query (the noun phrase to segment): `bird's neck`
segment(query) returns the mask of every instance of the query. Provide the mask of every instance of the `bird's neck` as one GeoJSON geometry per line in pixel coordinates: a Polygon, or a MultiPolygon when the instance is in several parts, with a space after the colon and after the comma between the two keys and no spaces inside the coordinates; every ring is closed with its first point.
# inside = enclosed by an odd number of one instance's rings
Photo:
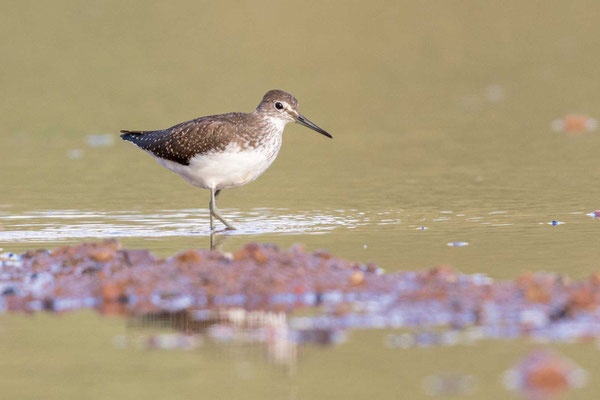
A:
{"type": "Polygon", "coordinates": [[[271,131],[272,130],[280,135],[283,133],[285,127],[289,121],[277,118],[272,118],[267,117],[266,120],[267,120],[267,124],[271,127],[271,131]]]}
{"type": "Polygon", "coordinates": [[[273,135],[281,135],[285,127],[289,121],[266,114],[261,113],[255,111],[254,116],[259,122],[262,128],[262,130],[267,132],[273,135]]]}

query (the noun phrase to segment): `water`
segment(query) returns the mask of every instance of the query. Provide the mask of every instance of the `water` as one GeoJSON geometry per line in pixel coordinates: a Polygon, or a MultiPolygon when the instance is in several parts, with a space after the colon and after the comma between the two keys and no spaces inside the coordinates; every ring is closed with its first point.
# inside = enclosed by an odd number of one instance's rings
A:
{"type": "MultiPolygon", "coordinates": [[[[326,248],[338,256],[363,262],[373,261],[388,271],[421,269],[449,263],[462,272],[512,279],[527,271],[545,270],[580,279],[598,271],[600,219],[586,215],[600,208],[598,132],[595,128],[570,133],[556,123],[571,114],[600,118],[597,76],[599,28],[594,17],[600,10],[594,2],[494,5],[475,2],[340,4],[182,4],[98,2],[92,3],[13,4],[0,15],[3,95],[0,108],[0,248],[15,252],[105,237],[118,237],[126,247],[146,248],[164,257],[189,248],[208,247],[207,192],[192,187],[116,136],[119,129],[154,129],[212,113],[252,110],[267,89],[280,88],[295,94],[306,116],[333,134],[333,141],[299,126],[287,126],[280,157],[262,177],[245,187],[224,191],[218,202],[222,212],[241,230],[227,234],[222,248],[230,252],[250,241],[273,242],[284,248],[301,241],[310,249],[326,248]]],[[[387,348],[388,330],[355,331],[343,344],[326,348],[310,345],[301,348],[294,368],[273,366],[256,345],[226,345],[207,342],[189,351],[121,349],[113,345],[115,335],[150,335],[147,330],[128,330],[125,321],[83,312],[59,317],[0,316],[0,384],[11,397],[104,398],[108,396],[195,397],[201,392],[217,398],[391,398],[428,396],[424,383],[433,376],[467,376],[475,398],[508,398],[500,377],[536,344],[521,340],[426,348],[387,348]]],[[[596,346],[585,344],[547,345],[570,357],[590,373],[587,387],[569,392],[568,398],[588,398],[598,389],[596,346]]]]}

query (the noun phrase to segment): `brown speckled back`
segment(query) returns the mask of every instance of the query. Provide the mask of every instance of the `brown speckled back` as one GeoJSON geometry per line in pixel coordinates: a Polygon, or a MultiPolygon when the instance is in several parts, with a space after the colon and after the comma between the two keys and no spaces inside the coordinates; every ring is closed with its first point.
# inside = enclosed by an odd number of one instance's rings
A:
{"type": "Polygon", "coordinates": [[[122,131],[121,137],[160,158],[176,162],[183,165],[189,165],[190,159],[197,155],[215,151],[223,151],[230,143],[236,143],[242,148],[253,146],[258,142],[261,129],[255,129],[261,125],[268,123],[258,116],[252,113],[231,113],[219,115],[208,116],[185,122],[164,130],[152,131],[122,131]]]}

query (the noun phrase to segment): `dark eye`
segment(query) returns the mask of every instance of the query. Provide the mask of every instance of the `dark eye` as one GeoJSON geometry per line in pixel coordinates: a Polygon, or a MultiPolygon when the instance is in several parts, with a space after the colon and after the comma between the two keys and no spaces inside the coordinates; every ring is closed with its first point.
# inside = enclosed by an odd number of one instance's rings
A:
{"type": "Polygon", "coordinates": [[[276,102],[275,105],[275,107],[279,110],[283,109],[284,107],[282,103],[280,102],[276,102]]]}

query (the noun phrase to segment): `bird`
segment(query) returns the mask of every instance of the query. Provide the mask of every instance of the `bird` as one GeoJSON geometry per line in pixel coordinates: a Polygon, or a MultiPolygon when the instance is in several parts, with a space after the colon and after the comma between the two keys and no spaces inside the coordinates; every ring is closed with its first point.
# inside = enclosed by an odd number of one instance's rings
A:
{"type": "Polygon", "coordinates": [[[253,181],[263,174],[276,158],[282,145],[282,134],[287,123],[294,122],[309,128],[329,138],[334,138],[329,133],[312,122],[299,112],[297,99],[289,93],[282,90],[270,90],[264,96],[254,111],[248,113],[236,112],[202,117],[178,124],[164,130],[144,131],[121,130],[121,139],[132,143],[152,156],[164,167],[177,174],[193,186],[210,190],[209,211],[211,233],[216,229],[213,217],[224,223],[227,231],[237,229],[224,218],[217,206],[216,201],[222,190],[241,186],[253,181]]]}

